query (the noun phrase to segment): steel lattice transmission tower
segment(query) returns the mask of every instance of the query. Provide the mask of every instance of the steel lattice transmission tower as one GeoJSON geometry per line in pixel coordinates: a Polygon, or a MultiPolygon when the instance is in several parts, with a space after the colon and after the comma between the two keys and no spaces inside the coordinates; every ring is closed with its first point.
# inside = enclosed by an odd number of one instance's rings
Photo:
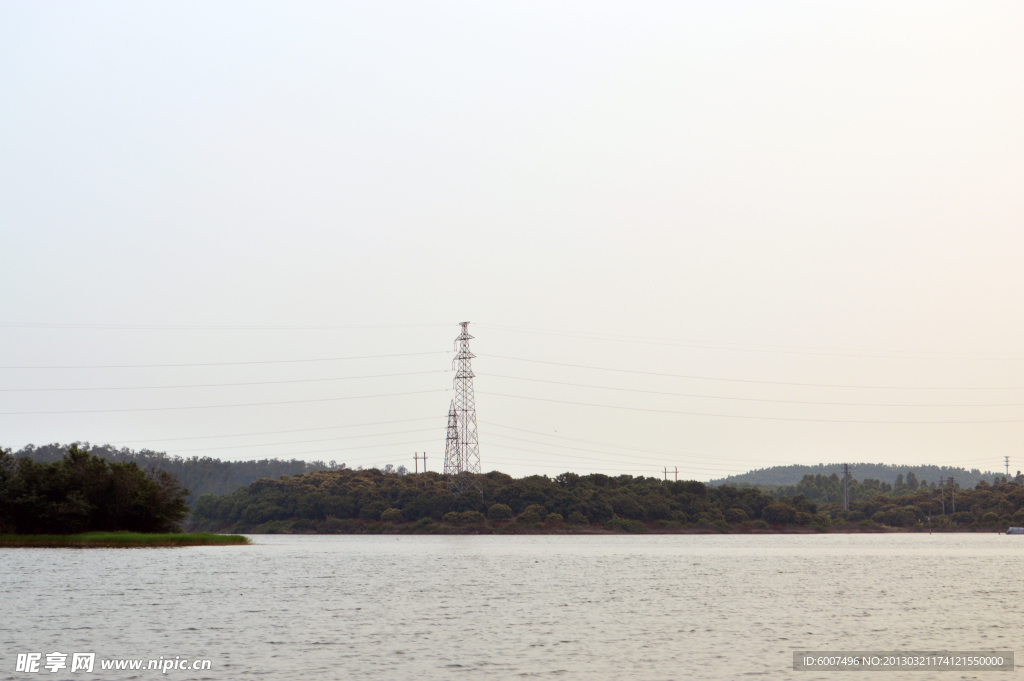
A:
{"type": "Polygon", "coordinates": [[[448,418],[444,470],[449,486],[456,495],[472,489],[482,494],[482,489],[476,479],[481,473],[474,390],[472,380],[474,376],[470,360],[474,357],[469,348],[469,340],[473,338],[468,331],[468,322],[461,322],[461,332],[455,342],[457,355],[453,360],[453,368],[457,369],[454,381],[455,396],[451,404],[448,418]]]}

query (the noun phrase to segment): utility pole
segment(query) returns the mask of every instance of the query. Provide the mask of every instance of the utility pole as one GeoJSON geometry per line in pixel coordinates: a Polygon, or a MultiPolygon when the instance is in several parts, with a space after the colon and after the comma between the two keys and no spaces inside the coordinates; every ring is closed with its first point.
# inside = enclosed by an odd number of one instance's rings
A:
{"type": "Polygon", "coordinates": [[[942,514],[945,515],[945,510],[944,487],[944,481],[940,476],[939,492],[940,490],[940,498],[942,506],[942,514]]]}
{"type": "Polygon", "coordinates": [[[678,467],[675,467],[674,474],[676,483],[678,480],[678,467]]]}
{"type": "Polygon", "coordinates": [[[663,467],[663,470],[664,480],[667,481],[667,467],[663,467]]]}
{"type": "Polygon", "coordinates": [[[451,404],[448,419],[444,468],[444,474],[453,493],[457,495],[474,488],[482,496],[483,490],[476,478],[481,474],[476,412],[471,360],[474,356],[469,349],[469,340],[473,338],[468,331],[468,322],[461,322],[461,332],[455,342],[456,355],[452,362],[456,372],[454,386],[456,395],[451,404]]]}
{"type": "Polygon", "coordinates": [[[850,471],[849,464],[843,463],[843,469],[844,473],[843,478],[843,494],[844,492],[843,507],[844,510],[849,510],[849,489],[850,471]]]}
{"type": "Polygon", "coordinates": [[[1006,471],[1007,479],[1009,475],[1009,456],[1007,455],[1008,456],[1004,456],[1006,471]]]}
{"type": "Polygon", "coordinates": [[[951,493],[952,513],[956,514],[955,503],[955,477],[948,477],[948,483],[951,493]]]}
{"type": "Polygon", "coordinates": [[[421,459],[424,465],[424,474],[426,471],[426,461],[427,457],[425,451],[421,457],[418,452],[414,454],[414,459],[416,462],[416,486],[418,487],[420,483],[418,468],[418,464],[421,459]]]}

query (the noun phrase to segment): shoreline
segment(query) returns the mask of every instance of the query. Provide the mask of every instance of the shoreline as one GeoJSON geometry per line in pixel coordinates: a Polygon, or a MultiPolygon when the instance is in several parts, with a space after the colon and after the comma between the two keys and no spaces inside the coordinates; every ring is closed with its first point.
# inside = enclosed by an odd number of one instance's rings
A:
{"type": "Polygon", "coordinates": [[[69,535],[0,535],[0,548],[168,548],[192,546],[215,546],[248,545],[252,542],[245,537],[235,534],[227,535],[208,533],[149,534],[128,532],[93,532],[69,535]]]}
{"type": "Polygon", "coordinates": [[[626,527],[607,527],[596,525],[569,525],[561,523],[523,524],[513,522],[498,524],[457,526],[438,523],[404,523],[400,524],[354,521],[347,527],[325,532],[299,531],[257,526],[243,529],[234,526],[232,532],[250,535],[283,535],[306,536],[363,535],[559,535],[749,535],[842,534],[888,534],[893,533],[938,534],[970,533],[977,534],[1007,534],[1005,529],[981,527],[935,527],[931,529],[914,527],[895,527],[879,525],[862,526],[857,524],[847,524],[824,527],[815,525],[790,525],[762,528],[749,525],[721,527],[708,526],[658,527],[637,522],[626,527]]]}

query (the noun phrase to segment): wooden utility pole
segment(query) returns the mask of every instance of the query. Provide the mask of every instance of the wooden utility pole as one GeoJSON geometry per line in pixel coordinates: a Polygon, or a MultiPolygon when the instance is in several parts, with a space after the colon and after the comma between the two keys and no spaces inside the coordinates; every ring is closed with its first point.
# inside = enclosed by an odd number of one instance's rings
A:
{"type": "Polygon", "coordinates": [[[424,465],[424,474],[426,471],[426,463],[427,457],[425,452],[420,457],[419,453],[414,453],[414,458],[416,462],[416,486],[419,486],[420,476],[419,478],[418,465],[419,461],[422,460],[424,465]]]}
{"type": "Polygon", "coordinates": [[[678,480],[678,467],[675,467],[674,472],[674,476],[676,483],[678,480]]]}

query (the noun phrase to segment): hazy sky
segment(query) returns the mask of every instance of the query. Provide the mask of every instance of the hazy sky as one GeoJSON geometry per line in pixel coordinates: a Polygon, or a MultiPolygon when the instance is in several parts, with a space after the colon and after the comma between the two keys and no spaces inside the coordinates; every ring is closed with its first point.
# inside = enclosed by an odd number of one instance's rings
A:
{"type": "Polygon", "coordinates": [[[571,471],[660,475],[664,465],[700,480],[775,464],[853,461],[948,464],[1024,470],[1024,5],[1017,3],[855,3],[258,3],[254,2],[90,3],[4,2],[0,15],[0,445],[82,441],[229,459],[277,457],[334,460],[352,465],[412,464],[414,451],[427,451],[431,470],[441,468],[456,323],[471,320],[483,467],[517,474],[571,471]]]}

